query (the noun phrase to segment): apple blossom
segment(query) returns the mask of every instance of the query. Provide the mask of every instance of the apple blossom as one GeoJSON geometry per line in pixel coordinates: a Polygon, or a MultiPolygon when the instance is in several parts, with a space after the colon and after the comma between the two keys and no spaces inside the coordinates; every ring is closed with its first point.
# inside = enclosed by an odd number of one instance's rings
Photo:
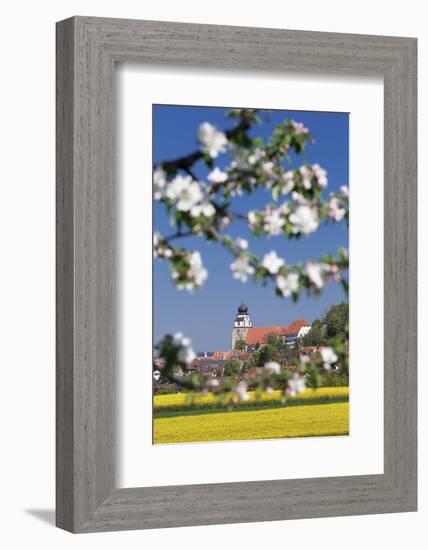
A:
{"type": "Polygon", "coordinates": [[[272,175],[272,171],[274,166],[274,163],[270,161],[269,161],[262,164],[262,168],[269,176],[272,175]]]}
{"type": "Polygon", "coordinates": [[[281,210],[274,210],[269,212],[265,215],[264,220],[264,229],[268,234],[273,235],[277,235],[281,234],[283,226],[285,225],[285,220],[283,216],[281,210]]]}
{"type": "Polygon", "coordinates": [[[253,165],[260,161],[265,155],[265,151],[262,150],[258,148],[256,148],[253,152],[253,153],[248,156],[248,160],[249,164],[253,165]]]}
{"type": "Polygon", "coordinates": [[[191,347],[185,346],[178,351],[177,358],[179,361],[187,364],[191,363],[196,357],[196,355],[194,351],[191,347]]]}
{"type": "Polygon", "coordinates": [[[319,350],[321,357],[323,361],[323,365],[325,370],[329,371],[331,370],[331,366],[332,364],[337,362],[338,358],[337,354],[334,351],[331,347],[320,347],[319,350]]]}
{"type": "Polygon", "coordinates": [[[185,211],[191,210],[203,197],[202,189],[199,183],[192,180],[191,176],[184,176],[178,175],[171,181],[166,190],[166,196],[171,200],[175,202],[178,210],[185,211]]]}
{"type": "Polygon", "coordinates": [[[338,198],[334,196],[329,197],[328,206],[328,216],[332,219],[337,222],[341,221],[345,216],[346,214],[346,209],[342,207],[338,198]]]}
{"type": "Polygon", "coordinates": [[[245,381],[240,381],[237,386],[236,389],[237,394],[238,392],[239,399],[244,401],[249,399],[249,396],[247,392],[248,387],[245,381]]]}
{"type": "Polygon", "coordinates": [[[288,380],[286,394],[291,397],[295,397],[298,393],[302,392],[306,389],[306,385],[304,377],[301,376],[297,373],[295,373],[292,378],[288,380]]]}
{"type": "Polygon", "coordinates": [[[241,238],[237,238],[235,241],[236,247],[237,245],[240,249],[244,250],[248,249],[248,241],[245,239],[241,238]]]}
{"type": "Polygon", "coordinates": [[[201,286],[208,277],[208,271],[204,267],[202,261],[201,256],[199,252],[195,251],[190,255],[189,262],[190,268],[188,272],[189,279],[193,279],[196,286],[201,286]]]}
{"type": "Polygon", "coordinates": [[[279,275],[276,278],[276,286],[283,296],[288,297],[292,294],[297,292],[299,288],[299,274],[295,272],[291,272],[286,275],[287,276],[279,275]]]}
{"type": "Polygon", "coordinates": [[[210,156],[210,157],[215,158],[221,153],[225,153],[228,141],[226,135],[220,131],[214,126],[208,122],[204,122],[199,126],[198,131],[198,140],[201,145],[202,151],[210,156]]]}
{"type": "Polygon", "coordinates": [[[184,335],[182,332],[178,332],[174,334],[173,339],[173,343],[178,346],[180,346],[182,345],[182,341],[184,337],[184,335]]]}
{"type": "Polygon", "coordinates": [[[215,167],[213,171],[212,171],[208,174],[207,179],[210,183],[223,183],[228,179],[228,175],[227,173],[222,171],[217,167],[215,167]]]}
{"type": "Polygon", "coordinates": [[[281,267],[285,265],[285,261],[276,255],[278,254],[274,251],[265,254],[262,264],[265,269],[272,275],[276,275],[281,267]]]}
{"type": "Polygon", "coordinates": [[[254,226],[255,225],[257,224],[258,220],[258,218],[256,213],[253,209],[252,211],[248,212],[247,216],[249,224],[254,226]]]}
{"type": "Polygon", "coordinates": [[[297,134],[306,134],[309,132],[308,128],[305,127],[303,123],[297,122],[293,120],[291,122],[292,127],[293,127],[297,134]]]}
{"type": "Polygon", "coordinates": [[[319,224],[318,212],[315,208],[305,205],[299,205],[295,210],[289,217],[289,221],[293,224],[292,233],[302,233],[307,235],[313,232],[318,228],[319,224]]]}
{"type": "Polygon", "coordinates": [[[343,196],[347,198],[349,198],[349,188],[347,186],[343,185],[340,187],[340,191],[343,196]]]}
{"type": "Polygon", "coordinates": [[[306,267],[306,272],[310,281],[314,284],[316,288],[320,289],[324,286],[323,271],[322,266],[318,263],[311,262],[307,262],[306,267]]]}
{"type": "Polygon", "coordinates": [[[294,173],[291,171],[286,171],[282,176],[281,180],[283,184],[281,188],[281,192],[285,195],[291,192],[294,188],[294,173]]]}
{"type": "Polygon", "coordinates": [[[203,201],[199,203],[192,207],[190,212],[192,217],[197,217],[201,215],[208,218],[214,216],[216,212],[215,208],[211,202],[207,200],[203,200],[203,201]]]}
{"type": "Polygon", "coordinates": [[[302,177],[302,183],[304,188],[308,190],[310,189],[312,185],[311,181],[312,175],[312,171],[306,166],[302,166],[299,170],[300,173],[302,177]]]}
{"type": "Polygon", "coordinates": [[[279,362],[271,361],[264,364],[264,369],[271,373],[278,374],[280,373],[281,369],[279,362]]]}
{"type": "Polygon", "coordinates": [[[255,270],[253,266],[251,266],[249,256],[241,255],[236,258],[236,260],[229,265],[233,273],[233,277],[243,282],[247,282],[248,276],[254,274],[255,270]]]}
{"type": "Polygon", "coordinates": [[[166,173],[161,167],[157,167],[154,171],[153,176],[153,197],[155,201],[159,201],[162,197],[164,189],[167,183],[166,173]]]}
{"type": "Polygon", "coordinates": [[[319,164],[314,164],[312,167],[314,177],[317,179],[318,186],[322,189],[323,189],[327,186],[328,182],[327,177],[327,171],[322,168],[321,168],[319,164]]]}

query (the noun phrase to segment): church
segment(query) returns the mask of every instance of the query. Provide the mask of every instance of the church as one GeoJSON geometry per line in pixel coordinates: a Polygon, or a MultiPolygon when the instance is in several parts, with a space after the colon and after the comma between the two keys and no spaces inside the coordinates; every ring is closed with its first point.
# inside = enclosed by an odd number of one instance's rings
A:
{"type": "Polygon", "coordinates": [[[296,340],[306,335],[310,330],[311,326],[308,321],[299,319],[293,321],[289,326],[280,326],[254,327],[247,306],[242,302],[238,307],[232,331],[232,350],[236,349],[237,342],[243,342],[246,350],[253,350],[260,345],[268,343],[269,336],[276,336],[282,338],[284,342],[291,347],[294,347],[296,340]]]}

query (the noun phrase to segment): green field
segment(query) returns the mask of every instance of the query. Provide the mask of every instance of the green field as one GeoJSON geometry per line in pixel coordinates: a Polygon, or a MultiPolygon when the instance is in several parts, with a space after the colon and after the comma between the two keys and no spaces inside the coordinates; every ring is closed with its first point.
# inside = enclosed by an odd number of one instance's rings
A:
{"type": "Polygon", "coordinates": [[[270,395],[261,400],[255,400],[254,396],[239,409],[230,411],[223,405],[216,403],[213,396],[202,396],[192,405],[186,405],[184,394],[159,396],[155,397],[154,444],[169,443],[263,439],[320,436],[347,435],[349,431],[349,415],[348,388],[322,388],[318,390],[309,390],[282,405],[278,395],[270,395]]]}

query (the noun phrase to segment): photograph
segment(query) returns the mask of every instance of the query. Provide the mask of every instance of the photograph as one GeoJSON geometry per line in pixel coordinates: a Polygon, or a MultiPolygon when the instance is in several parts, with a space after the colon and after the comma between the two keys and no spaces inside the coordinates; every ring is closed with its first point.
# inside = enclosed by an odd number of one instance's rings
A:
{"type": "Polygon", "coordinates": [[[428,285],[417,283],[428,279],[428,251],[423,237],[428,190],[417,182],[428,156],[428,109],[417,100],[428,96],[428,33],[423,2],[356,2],[264,2],[256,8],[247,2],[77,1],[21,1],[3,4],[2,116],[1,277],[2,453],[1,548],[56,550],[177,550],[264,549],[267,545],[310,550],[361,550],[369,541],[376,550],[420,550],[414,541],[427,539],[428,506],[427,443],[428,410],[423,394],[428,353],[418,337],[428,330],[428,285]]]}
{"type": "Polygon", "coordinates": [[[154,331],[153,354],[153,444],[162,444],[349,435],[349,200],[349,113],[157,104],[153,106],[153,315],[154,331]]]}

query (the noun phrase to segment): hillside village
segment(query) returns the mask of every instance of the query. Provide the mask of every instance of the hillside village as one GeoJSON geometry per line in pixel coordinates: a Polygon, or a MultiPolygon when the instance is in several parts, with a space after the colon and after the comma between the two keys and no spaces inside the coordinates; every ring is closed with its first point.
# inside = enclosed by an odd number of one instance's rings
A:
{"type": "MultiPolygon", "coordinates": [[[[221,379],[226,376],[238,376],[242,372],[254,367],[262,366],[267,361],[275,360],[280,364],[282,369],[295,369],[296,359],[301,353],[310,355],[316,353],[320,345],[324,343],[321,336],[326,332],[325,324],[317,319],[312,325],[304,319],[297,319],[288,325],[280,326],[266,326],[258,327],[254,326],[247,306],[241,302],[237,309],[231,333],[231,349],[223,351],[219,350],[200,352],[187,368],[190,373],[199,373],[221,379]]],[[[328,330],[341,330],[346,322],[347,325],[348,305],[343,303],[332,307],[326,317],[325,321],[334,317],[332,327],[328,330]],[[333,323],[337,323],[336,316],[340,321],[338,327],[333,323]]],[[[155,393],[166,389],[160,380],[155,383],[155,393]]],[[[155,366],[162,372],[162,359],[154,357],[155,366]]]]}

